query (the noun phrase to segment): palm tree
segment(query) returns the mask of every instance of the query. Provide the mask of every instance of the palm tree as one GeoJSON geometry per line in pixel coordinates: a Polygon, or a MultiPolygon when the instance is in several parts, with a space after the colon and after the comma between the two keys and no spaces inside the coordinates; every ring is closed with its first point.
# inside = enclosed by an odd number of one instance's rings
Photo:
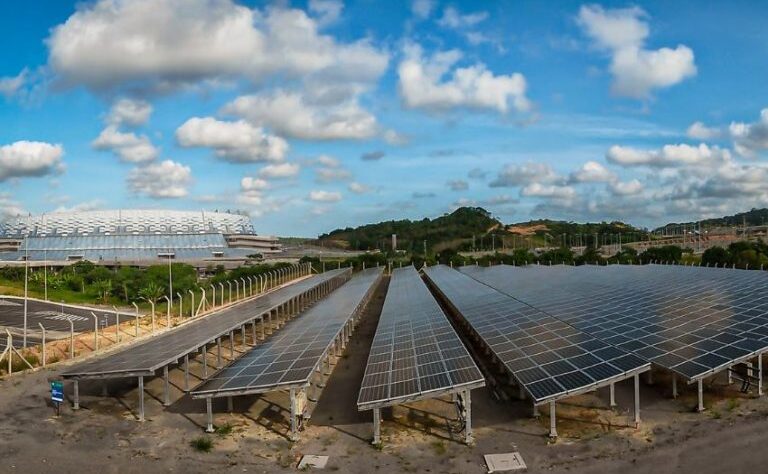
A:
{"type": "Polygon", "coordinates": [[[139,294],[141,297],[151,301],[151,302],[155,302],[164,295],[164,288],[152,281],[149,281],[144,287],[140,289],[139,294]]]}
{"type": "Polygon", "coordinates": [[[99,295],[102,299],[104,303],[108,303],[108,298],[112,290],[112,282],[110,278],[106,280],[99,280],[94,283],[99,295]]]}

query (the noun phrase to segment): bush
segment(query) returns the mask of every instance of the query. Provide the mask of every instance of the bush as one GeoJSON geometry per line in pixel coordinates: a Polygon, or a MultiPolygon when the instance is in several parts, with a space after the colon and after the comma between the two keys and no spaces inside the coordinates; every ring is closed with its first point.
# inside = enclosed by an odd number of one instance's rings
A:
{"type": "Polygon", "coordinates": [[[207,453],[211,451],[213,447],[213,442],[211,438],[207,436],[201,436],[190,441],[190,445],[195,451],[207,453]]]}

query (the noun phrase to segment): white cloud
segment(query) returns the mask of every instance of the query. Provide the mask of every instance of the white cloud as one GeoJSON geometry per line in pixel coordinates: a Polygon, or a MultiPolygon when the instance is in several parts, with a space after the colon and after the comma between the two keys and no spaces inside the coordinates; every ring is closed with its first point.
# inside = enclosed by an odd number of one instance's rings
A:
{"type": "Polygon", "coordinates": [[[317,164],[329,168],[336,168],[340,167],[341,163],[337,158],[327,155],[320,155],[316,160],[317,164]]]}
{"type": "Polygon", "coordinates": [[[309,199],[314,202],[328,202],[326,203],[335,202],[339,202],[342,198],[341,193],[337,192],[332,192],[321,190],[310,191],[309,199]]]}
{"type": "Polygon", "coordinates": [[[644,43],[649,34],[649,28],[646,21],[647,15],[640,7],[604,10],[600,5],[584,5],[580,9],[577,21],[587,35],[593,39],[598,47],[610,51],[612,57],[610,70],[614,78],[612,91],[617,95],[640,99],[649,97],[652,90],[669,87],[695,75],[697,71],[694,61],[694,52],[684,44],[673,48],[661,48],[657,50],[644,49],[644,43]]]}
{"type": "Polygon", "coordinates": [[[29,71],[25,67],[17,76],[12,76],[0,77],[0,94],[8,98],[15,96],[20,91],[27,81],[29,71]]]}
{"type": "Polygon", "coordinates": [[[522,196],[547,198],[564,199],[573,198],[576,194],[575,189],[569,186],[549,185],[534,182],[522,188],[521,193],[522,196]]]}
{"type": "Polygon", "coordinates": [[[112,106],[106,121],[111,125],[118,126],[124,125],[131,126],[138,126],[146,124],[150,117],[153,110],[152,105],[144,100],[123,98],[115,102],[112,106]]]}
{"type": "Polygon", "coordinates": [[[443,9],[443,15],[437,22],[441,27],[456,29],[474,27],[488,18],[489,14],[485,11],[468,14],[462,14],[455,8],[450,6],[443,9]]]}
{"type": "Polygon", "coordinates": [[[133,193],[153,198],[180,198],[188,195],[188,189],[192,181],[191,169],[187,166],[170,160],[166,160],[161,162],[135,168],[128,174],[127,180],[129,188],[133,193]]]}
{"type": "Polygon", "coordinates": [[[463,180],[451,180],[446,183],[451,191],[464,191],[469,189],[469,183],[463,180]]]}
{"type": "Polygon", "coordinates": [[[266,134],[261,128],[255,127],[243,120],[233,122],[221,121],[211,117],[192,117],[176,130],[176,138],[181,147],[206,147],[213,148],[217,157],[230,162],[241,163],[267,161],[278,162],[283,160],[288,149],[288,143],[280,137],[266,134]]]}
{"type": "Polygon", "coordinates": [[[241,179],[241,191],[255,191],[259,192],[267,190],[269,187],[269,183],[265,179],[246,176],[241,179]]]}
{"type": "Polygon", "coordinates": [[[53,212],[77,212],[98,210],[104,208],[105,202],[100,199],[94,199],[87,201],[83,202],[70,206],[60,206],[56,208],[53,212]]]}
{"type": "Polygon", "coordinates": [[[18,141],[8,145],[0,146],[0,182],[13,178],[30,177],[39,177],[51,174],[55,174],[63,171],[64,167],[61,159],[64,153],[62,145],[31,141],[18,141]]]}
{"type": "Polygon", "coordinates": [[[609,188],[611,192],[615,195],[622,196],[627,196],[639,194],[643,191],[643,186],[641,182],[637,179],[633,179],[626,182],[616,181],[609,183],[609,188]]]}
{"type": "MultiPolygon", "coordinates": [[[[136,0],[130,1],[100,0],[95,3],[83,4],[65,22],[53,28],[47,41],[50,67],[66,85],[80,85],[99,90],[117,88],[167,90],[181,86],[245,77],[257,82],[274,75],[294,77],[316,75],[348,82],[371,81],[379,77],[387,67],[388,55],[372,46],[367,39],[341,44],[332,37],[318,33],[318,22],[301,10],[278,6],[252,9],[229,0],[136,0]]],[[[322,10],[320,22],[331,19],[340,5],[330,1],[314,1],[310,6],[316,14],[322,10]]]]}
{"type": "Polygon", "coordinates": [[[348,170],[337,168],[320,168],[316,170],[316,181],[320,183],[327,183],[337,181],[344,181],[352,178],[352,174],[348,170]]]}
{"type": "Polygon", "coordinates": [[[600,163],[593,161],[589,161],[585,163],[578,169],[571,173],[569,181],[573,183],[606,183],[616,180],[616,175],[600,163]]]}
{"type": "Polygon", "coordinates": [[[404,49],[404,59],[398,66],[399,84],[399,91],[405,105],[410,108],[418,108],[436,112],[445,111],[456,108],[465,108],[494,111],[505,115],[511,108],[521,113],[530,110],[530,103],[526,96],[526,80],[522,74],[496,75],[490,71],[481,63],[466,67],[452,68],[463,56],[458,50],[438,52],[426,59],[421,47],[415,44],[408,44],[404,49]]]}
{"type": "Polygon", "coordinates": [[[734,148],[741,156],[752,157],[759,151],[768,149],[768,107],[761,111],[760,118],[757,122],[749,123],[732,122],[729,127],[729,133],[734,142],[734,148]]]}
{"type": "Polygon", "coordinates": [[[128,133],[120,132],[115,125],[110,125],[106,127],[92,143],[92,147],[97,150],[110,150],[120,158],[123,162],[138,163],[145,163],[155,160],[159,154],[158,149],[154,146],[146,135],[140,135],[130,132],[128,133]]]}
{"type": "Polygon", "coordinates": [[[550,165],[543,163],[528,162],[523,164],[508,164],[500,171],[495,179],[490,184],[491,187],[509,187],[524,186],[534,182],[549,184],[562,182],[563,178],[556,173],[550,165]]]}
{"type": "Polygon", "coordinates": [[[690,125],[686,131],[686,135],[690,138],[698,140],[709,140],[713,139],[718,138],[722,135],[722,131],[717,128],[708,127],[701,122],[697,121],[690,125]]]}
{"type": "Polygon", "coordinates": [[[608,150],[606,157],[608,161],[625,167],[639,166],[662,167],[709,165],[728,162],[732,159],[729,151],[715,146],[711,147],[705,144],[694,146],[683,144],[677,145],[665,145],[660,149],[646,150],[614,145],[608,150]]]}
{"type": "Polygon", "coordinates": [[[273,164],[265,166],[259,171],[259,177],[269,179],[280,179],[289,178],[297,176],[300,170],[300,165],[295,163],[283,163],[279,164],[273,164]]]}
{"type": "Polygon", "coordinates": [[[428,18],[431,14],[436,4],[435,0],[413,0],[411,4],[411,11],[415,17],[422,20],[428,18]]]}
{"type": "Polygon", "coordinates": [[[358,139],[371,138],[380,132],[376,118],[358,104],[355,97],[333,104],[314,103],[304,95],[297,92],[277,91],[270,94],[240,96],[225,106],[221,112],[241,117],[258,126],[268,127],[275,132],[286,137],[313,140],[358,139]]]}
{"type": "Polygon", "coordinates": [[[381,159],[386,155],[384,151],[378,150],[374,151],[368,152],[361,154],[361,159],[364,161],[377,161],[381,159]]]}
{"type": "Polygon", "coordinates": [[[309,11],[318,16],[318,24],[322,26],[336,22],[340,16],[344,6],[340,0],[309,0],[308,5],[309,11]]]}
{"type": "Polygon", "coordinates": [[[0,193],[0,221],[10,218],[15,217],[26,214],[26,212],[20,203],[13,199],[13,196],[9,193],[0,193]]]}
{"type": "Polygon", "coordinates": [[[358,182],[353,182],[349,184],[348,189],[352,192],[356,194],[364,194],[369,192],[372,190],[370,186],[362,184],[358,182]]]}

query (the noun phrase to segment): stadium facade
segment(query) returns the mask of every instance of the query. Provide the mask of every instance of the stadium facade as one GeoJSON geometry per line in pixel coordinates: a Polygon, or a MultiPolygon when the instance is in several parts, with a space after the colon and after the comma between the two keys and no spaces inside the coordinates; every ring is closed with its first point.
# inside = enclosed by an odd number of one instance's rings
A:
{"type": "Polygon", "coordinates": [[[97,211],[62,212],[14,217],[0,224],[0,262],[47,262],[51,264],[67,264],[82,260],[103,264],[149,264],[170,259],[199,265],[227,261],[244,261],[258,254],[263,255],[282,252],[281,246],[275,237],[257,235],[248,216],[231,212],[152,210],[101,210],[97,211]]]}

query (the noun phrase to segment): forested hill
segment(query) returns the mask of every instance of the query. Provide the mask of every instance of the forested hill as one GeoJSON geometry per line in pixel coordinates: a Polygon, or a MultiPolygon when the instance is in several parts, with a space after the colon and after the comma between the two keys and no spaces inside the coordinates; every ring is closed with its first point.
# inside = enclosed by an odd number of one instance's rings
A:
{"type": "MultiPolygon", "coordinates": [[[[645,231],[620,222],[583,224],[563,221],[539,220],[507,225],[496,219],[485,209],[477,207],[462,207],[451,213],[433,219],[389,221],[366,225],[355,228],[338,229],[318,237],[318,241],[323,245],[356,250],[391,250],[391,234],[397,234],[398,250],[403,250],[421,253],[426,239],[429,251],[442,251],[446,249],[465,250],[489,247],[492,241],[491,234],[500,247],[504,241],[508,245],[514,241],[512,236],[521,236],[534,245],[552,244],[560,241],[561,235],[572,236],[584,235],[583,243],[588,240],[588,236],[612,234],[621,234],[627,238],[634,233],[636,238],[643,238],[645,231]]],[[[575,243],[575,239],[566,238],[566,241],[575,243]]]]}
{"type": "MultiPolygon", "coordinates": [[[[755,226],[768,224],[768,208],[758,209],[754,208],[749,211],[735,214],[718,218],[707,219],[700,221],[701,227],[717,227],[722,226],[726,227],[747,225],[745,226],[755,226]]],[[[699,222],[692,222],[670,223],[656,230],[659,230],[665,227],[672,227],[684,225],[691,226],[697,226],[700,223],[699,222]]]]}
{"type": "Polygon", "coordinates": [[[462,207],[449,214],[432,219],[426,218],[416,221],[406,220],[388,221],[365,225],[355,228],[338,229],[326,234],[320,235],[319,239],[322,244],[357,250],[369,250],[374,249],[391,250],[391,234],[397,234],[397,246],[399,250],[420,251],[426,239],[430,248],[437,250],[458,247],[466,241],[471,241],[473,235],[480,236],[495,230],[503,231],[503,224],[492,216],[485,209],[477,207],[462,207]]]}

